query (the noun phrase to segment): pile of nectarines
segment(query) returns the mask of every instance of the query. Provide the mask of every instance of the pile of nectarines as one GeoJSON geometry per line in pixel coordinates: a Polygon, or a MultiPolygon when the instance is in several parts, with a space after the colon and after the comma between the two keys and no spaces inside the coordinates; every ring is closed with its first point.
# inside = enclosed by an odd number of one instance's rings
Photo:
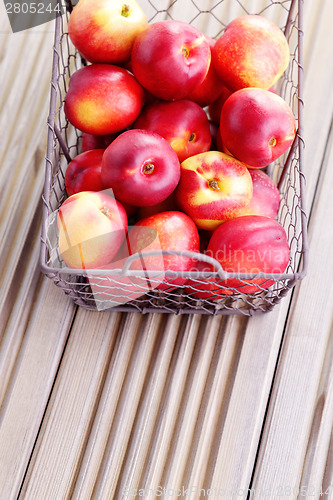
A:
{"type": "MultiPolygon", "coordinates": [[[[235,293],[254,293],[271,286],[275,281],[259,278],[244,280],[233,277],[225,280],[209,277],[199,283],[180,274],[176,277],[164,272],[215,271],[212,259],[200,260],[199,252],[213,258],[225,271],[233,273],[283,273],[288,265],[290,253],[286,232],[277,220],[280,198],[279,190],[263,169],[286,152],[295,138],[296,122],[291,108],[272,88],[288,66],[290,57],[288,43],[278,26],[263,16],[245,15],[232,21],[216,41],[183,21],[169,20],[148,24],[146,16],[136,0],[80,0],[70,15],[68,29],[70,39],[87,64],[71,76],[64,104],[64,111],[68,121],[82,133],[81,152],[68,165],[65,175],[65,184],[68,197],[58,210],[59,251],[67,267],[83,269],[120,269],[128,257],[142,251],[156,251],[143,258],[132,259],[130,270],[161,271],[163,278],[149,283],[149,287],[167,291],[184,284],[188,292],[200,300],[235,293]]],[[[127,297],[134,298],[135,278],[122,276],[122,284],[129,285],[127,297]]]]}

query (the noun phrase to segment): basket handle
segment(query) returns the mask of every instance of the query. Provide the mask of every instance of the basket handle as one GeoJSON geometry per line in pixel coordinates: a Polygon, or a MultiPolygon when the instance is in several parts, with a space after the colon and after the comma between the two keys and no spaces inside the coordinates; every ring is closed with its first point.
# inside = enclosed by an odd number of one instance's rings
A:
{"type": "Polygon", "coordinates": [[[125,262],[122,271],[122,275],[127,275],[131,264],[139,258],[141,258],[159,255],[172,255],[188,257],[194,259],[205,262],[212,265],[216,270],[219,276],[223,280],[227,280],[227,274],[224,270],[219,262],[215,259],[211,257],[201,253],[189,251],[162,250],[152,250],[145,252],[138,252],[128,257],[125,262]]]}

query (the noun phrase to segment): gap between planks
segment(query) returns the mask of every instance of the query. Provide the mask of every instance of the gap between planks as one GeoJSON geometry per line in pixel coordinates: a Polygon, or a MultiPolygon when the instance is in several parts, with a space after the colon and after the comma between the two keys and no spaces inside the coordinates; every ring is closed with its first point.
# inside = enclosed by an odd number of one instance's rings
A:
{"type": "MultiPolygon", "coordinates": [[[[251,319],[250,324],[256,324],[257,326],[261,324],[265,324],[266,321],[261,322],[261,321],[258,320],[258,322],[252,318],[251,319]]],[[[243,375],[240,379],[240,381],[241,381],[246,378],[246,369],[243,375]]],[[[320,147],[319,149],[319,153],[316,153],[317,155],[320,154],[320,147]]],[[[318,138],[320,138],[320,134],[318,132],[318,138]]],[[[316,176],[313,176],[313,180],[315,177],[316,176]]],[[[316,139],[312,139],[313,141],[316,139]]],[[[283,317],[282,313],[281,316],[282,317],[283,317]]],[[[273,318],[272,321],[273,323],[273,318]]],[[[271,312],[270,314],[272,314],[271,312]]],[[[269,323],[268,321],[267,323],[269,323]]]]}
{"type": "Polygon", "coordinates": [[[273,491],[277,484],[287,487],[303,488],[307,493],[306,497],[311,497],[311,487],[314,493],[319,492],[323,482],[333,421],[332,386],[332,352],[333,290],[331,286],[333,271],[331,252],[333,241],[333,232],[325,227],[333,211],[331,189],[333,182],[332,170],[330,166],[333,160],[333,134],[330,128],[330,135],[324,157],[309,224],[310,248],[314,256],[304,285],[297,288],[286,328],[286,332],[262,441],[253,485],[255,489],[273,491]],[[311,454],[316,454],[317,461],[311,461],[311,454]],[[327,364],[331,371],[327,373],[327,364]]]}

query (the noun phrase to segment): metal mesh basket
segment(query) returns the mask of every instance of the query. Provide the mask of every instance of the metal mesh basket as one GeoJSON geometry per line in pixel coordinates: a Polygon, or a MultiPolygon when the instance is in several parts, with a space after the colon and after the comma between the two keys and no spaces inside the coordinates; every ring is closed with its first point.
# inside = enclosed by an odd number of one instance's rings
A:
{"type": "MultiPolygon", "coordinates": [[[[303,0],[190,0],[140,0],[140,4],[144,9],[150,22],[166,19],[182,20],[190,23],[213,38],[217,38],[232,19],[245,14],[261,14],[277,23],[288,39],[291,56],[290,65],[278,83],[277,91],[291,106],[297,122],[297,134],[291,148],[273,164],[267,167],[267,172],[279,187],[281,198],[278,220],[286,230],[291,251],[289,265],[283,274],[240,274],[226,273],[215,260],[216,272],[207,273],[193,272],[184,273],[164,272],[167,278],[161,290],[155,286],[162,283],[161,274],[157,272],[148,279],[143,271],[128,271],[129,265],[122,269],[107,271],[90,270],[90,282],[85,272],[68,268],[57,254],[55,215],[57,210],[66,197],[64,178],[68,161],[80,152],[81,133],[69,124],[64,114],[63,104],[70,76],[85,63],[70,42],[66,31],[68,16],[73,4],[67,2],[66,14],[56,19],[55,39],[53,50],[53,65],[48,123],[48,138],[45,181],[43,197],[43,220],[42,224],[40,262],[42,271],[80,306],[98,310],[109,309],[126,311],[212,314],[241,314],[250,315],[271,310],[307,271],[307,245],[306,218],[304,206],[304,176],[302,172],[303,152],[302,49],[302,14],[303,0]],[[245,281],[261,278],[274,283],[267,290],[263,282],[255,293],[241,293],[236,289],[218,283],[233,276],[245,281]],[[209,278],[216,278],[216,289],[198,299],[198,294],[209,278]],[[227,295],[221,295],[221,289],[230,289],[227,295]],[[178,278],[178,285],[174,284],[174,278],[178,278]]],[[[200,260],[208,260],[204,254],[194,254],[200,260]]]]}

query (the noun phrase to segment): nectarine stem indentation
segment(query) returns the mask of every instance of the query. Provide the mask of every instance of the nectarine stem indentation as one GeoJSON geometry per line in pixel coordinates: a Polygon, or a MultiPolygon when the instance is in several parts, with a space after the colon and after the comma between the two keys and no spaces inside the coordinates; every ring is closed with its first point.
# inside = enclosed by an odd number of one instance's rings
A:
{"type": "Polygon", "coordinates": [[[145,174],[149,174],[153,173],[155,167],[154,164],[150,163],[148,163],[144,165],[143,169],[143,173],[145,174]]]}
{"type": "Polygon", "coordinates": [[[110,218],[111,213],[109,208],[108,207],[104,207],[100,210],[106,217],[110,218]]]}
{"type": "Polygon", "coordinates": [[[220,189],[217,181],[215,180],[210,180],[208,184],[210,189],[217,190],[219,190],[220,189]]]}
{"type": "Polygon", "coordinates": [[[191,133],[190,138],[189,136],[188,142],[194,142],[196,138],[196,134],[194,133],[195,132],[191,133]]]}
{"type": "Polygon", "coordinates": [[[130,8],[129,5],[124,4],[121,11],[121,15],[124,17],[128,17],[130,12],[130,8]]]}
{"type": "Polygon", "coordinates": [[[276,145],[277,141],[275,137],[272,137],[269,141],[269,145],[270,147],[274,147],[276,145]]]}
{"type": "Polygon", "coordinates": [[[185,58],[188,58],[189,56],[189,51],[188,47],[184,46],[183,45],[182,52],[185,58]]]}

